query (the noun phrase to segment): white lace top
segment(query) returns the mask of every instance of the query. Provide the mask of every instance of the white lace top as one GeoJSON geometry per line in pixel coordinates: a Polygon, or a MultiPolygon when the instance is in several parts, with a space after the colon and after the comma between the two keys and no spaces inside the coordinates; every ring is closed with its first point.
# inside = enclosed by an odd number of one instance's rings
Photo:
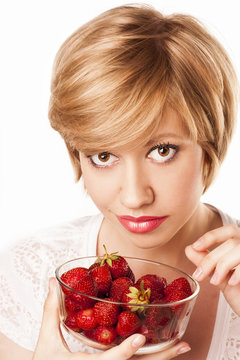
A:
{"type": "MultiPolygon", "coordinates": [[[[84,217],[58,227],[42,231],[33,236],[19,242],[0,255],[0,331],[13,341],[23,347],[32,351],[35,349],[41,322],[43,306],[48,290],[48,278],[55,275],[55,270],[57,266],[70,259],[82,256],[96,255],[97,236],[103,217],[99,215],[84,217]]],[[[240,359],[240,318],[236,316],[221,294],[219,301],[213,336],[208,355],[206,360],[235,360],[240,359]]],[[[69,336],[66,331],[62,329],[67,342],[72,351],[97,352],[90,348],[69,336]]],[[[219,211],[224,225],[230,223],[234,223],[240,227],[240,223],[219,211]]]]}

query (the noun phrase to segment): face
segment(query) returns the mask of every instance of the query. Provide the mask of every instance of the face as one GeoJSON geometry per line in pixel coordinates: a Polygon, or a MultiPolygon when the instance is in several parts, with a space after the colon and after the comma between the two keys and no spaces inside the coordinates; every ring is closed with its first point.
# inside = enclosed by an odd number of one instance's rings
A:
{"type": "Polygon", "coordinates": [[[103,214],[113,233],[132,242],[136,246],[142,248],[153,248],[167,242],[177,234],[190,220],[199,205],[199,200],[203,190],[202,175],[203,152],[199,145],[190,141],[186,134],[176,113],[168,108],[164,115],[158,132],[146,145],[129,150],[125,150],[108,152],[98,153],[97,148],[95,155],[91,156],[87,154],[80,153],[80,158],[84,184],[93,201],[103,214]]]}

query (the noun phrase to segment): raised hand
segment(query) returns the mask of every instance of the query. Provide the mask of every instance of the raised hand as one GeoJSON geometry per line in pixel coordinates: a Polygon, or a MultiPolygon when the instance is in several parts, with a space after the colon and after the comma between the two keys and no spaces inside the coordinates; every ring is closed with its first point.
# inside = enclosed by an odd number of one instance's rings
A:
{"type": "Polygon", "coordinates": [[[240,235],[240,229],[233,225],[226,225],[206,233],[194,243],[185,249],[186,255],[197,267],[197,268],[193,275],[196,280],[201,281],[210,276],[210,283],[220,288],[229,304],[236,313],[240,316],[240,235]]]}

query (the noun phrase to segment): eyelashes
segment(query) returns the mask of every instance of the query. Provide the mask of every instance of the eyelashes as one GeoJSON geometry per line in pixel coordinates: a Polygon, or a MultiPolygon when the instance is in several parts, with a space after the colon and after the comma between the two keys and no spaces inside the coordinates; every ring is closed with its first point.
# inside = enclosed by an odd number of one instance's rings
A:
{"type": "Polygon", "coordinates": [[[177,152],[178,152],[179,148],[178,146],[173,144],[168,143],[166,144],[160,144],[155,146],[148,152],[147,157],[152,159],[157,162],[164,163],[169,161],[173,159],[177,152]]]}
{"type": "MultiPolygon", "coordinates": [[[[146,158],[150,159],[156,163],[166,164],[170,161],[174,159],[179,150],[179,146],[174,144],[166,143],[168,144],[162,143],[164,144],[159,144],[152,147],[147,153],[146,158]]],[[[86,155],[92,165],[97,168],[108,168],[118,163],[119,161],[119,157],[107,151],[102,152],[94,154],[95,155],[86,155]]]]}
{"type": "Polygon", "coordinates": [[[99,167],[108,167],[112,165],[114,163],[118,161],[118,157],[114,155],[109,152],[104,152],[93,155],[88,155],[87,157],[94,166],[99,167]]]}

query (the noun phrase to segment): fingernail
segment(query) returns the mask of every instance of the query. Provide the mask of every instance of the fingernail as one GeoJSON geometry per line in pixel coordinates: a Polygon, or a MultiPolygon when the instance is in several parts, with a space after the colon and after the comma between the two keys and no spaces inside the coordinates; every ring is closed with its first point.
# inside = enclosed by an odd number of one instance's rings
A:
{"type": "Polygon", "coordinates": [[[145,343],[145,337],[143,335],[139,334],[137,337],[136,336],[132,342],[132,346],[136,347],[137,348],[141,346],[145,343]]]}
{"type": "Polygon", "coordinates": [[[238,279],[235,273],[233,273],[233,274],[230,278],[228,282],[228,283],[230,286],[234,286],[238,284],[238,279]]]}
{"type": "Polygon", "coordinates": [[[217,284],[219,279],[219,277],[217,273],[216,274],[216,270],[210,280],[210,283],[213,284],[217,284]]]}
{"type": "Polygon", "coordinates": [[[192,247],[195,249],[197,249],[201,247],[202,243],[202,239],[200,238],[192,244],[192,247]]]}
{"type": "Polygon", "coordinates": [[[192,276],[196,279],[199,280],[201,277],[203,273],[203,271],[201,267],[200,267],[196,269],[192,276]]]}
{"type": "Polygon", "coordinates": [[[191,350],[191,348],[187,346],[182,346],[184,347],[180,347],[178,350],[178,354],[182,354],[187,352],[191,350]]]}

